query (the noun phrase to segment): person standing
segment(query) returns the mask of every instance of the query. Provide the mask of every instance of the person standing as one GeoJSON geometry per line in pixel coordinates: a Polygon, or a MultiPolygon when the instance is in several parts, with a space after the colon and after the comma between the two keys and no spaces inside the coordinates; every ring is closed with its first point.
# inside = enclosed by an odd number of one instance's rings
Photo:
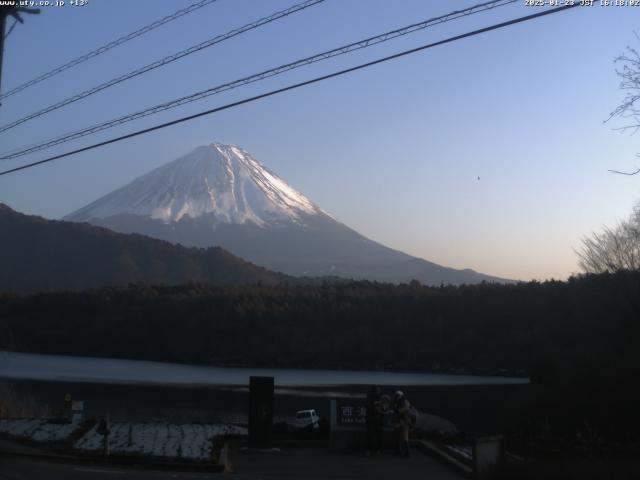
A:
{"type": "Polygon", "coordinates": [[[411,406],[408,400],[400,389],[399,390],[394,393],[394,425],[396,430],[397,440],[397,451],[402,458],[410,458],[409,439],[409,433],[411,426],[411,406]]]}
{"type": "Polygon", "coordinates": [[[384,409],[382,396],[380,386],[373,386],[367,396],[366,420],[367,434],[367,456],[371,455],[371,453],[380,454],[381,450],[381,442],[383,429],[384,413],[384,409]]]}

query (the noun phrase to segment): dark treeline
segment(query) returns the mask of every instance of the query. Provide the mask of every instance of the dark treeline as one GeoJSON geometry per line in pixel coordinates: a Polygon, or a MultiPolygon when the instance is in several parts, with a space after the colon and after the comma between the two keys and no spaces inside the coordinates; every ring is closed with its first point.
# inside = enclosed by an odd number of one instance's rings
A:
{"type": "Polygon", "coordinates": [[[11,350],[58,354],[115,357],[206,364],[239,363],[258,366],[345,368],[383,368],[490,373],[498,371],[529,374],[540,396],[533,407],[545,410],[537,416],[549,425],[563,424],[574,436],[576,425],[591,421],[601,432],[629,436],[638,435],[628,422],[640,420],[636,406],[640,400],[635,384],[640,375],[640,273],[625,272],[573,278],[566,282],[553,281],[510,285],[485,284],[459,287],[423,287],[416,282],[400,285],[359,282],[313,286],[266,286],[224,287],[195,284],[177,287],[134,286],[86,291],[0,296],[0,347],[11,350]]]}
{"type": "Polygon", "coordinates": [[[534,376],[541,367],[548,375],[555,364],[574,361],[631,366],[640,346],[640,273],[575,277],[566,282],[553,281],[508,285],[485,284],[457,287],[427,287],[416,284],[395,285],[366,282],[330,283],[320,286],[247,286],[229,287],[194,284],[174,287],[135,285],[78,292],[55,292],[26,295],[0,294],[0,348],[45,353],[132,358],[211,364],[237,361],[246,365],[355,368],[383,368],[433,370],[473,368],[523,370],[534,376]]]}

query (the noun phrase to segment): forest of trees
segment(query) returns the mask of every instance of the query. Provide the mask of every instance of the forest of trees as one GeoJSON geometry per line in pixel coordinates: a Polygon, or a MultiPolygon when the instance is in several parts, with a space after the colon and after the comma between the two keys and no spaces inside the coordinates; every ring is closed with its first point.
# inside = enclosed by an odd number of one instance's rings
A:
{"type": "Polygon", "coordinates": [[[540,398],[535,408],[544,408],[547,416],[564,411],[560,424],[589,420],[601,430],[637,438],[639,393],[634,384],[640,373],[640,273],[620,272],[613,274],[589,275],[563,281],[534,282],[511,285],[486,284],[457,287],[425,287],[417,283],[394,285],[368,282],[330,283],[319,286],[251,286],[223,287],[200,284],[172,287],[136,285],[79,292],[44,293],[28,295],[0,294],[0,347],[4,349],[55,354],[115,357],[204,364],[372,369],[377,368],[486,373],[518,373],[529,374],[540,398]]]}
{"type": "Polygon", "coordinates": [[[177,287],[134,285],[77,292],[40,293],[29,295],[0,294],[1,348],[47,353],[121,357],[208,364],[234,361],[254,365],[354,368],[386,367],[429,370],[448,368],[476,368],[520,370],[535,373],[535,369],[562,355],[585,361],[593,359],[619,363],[625,355],[635,355],[640,333],[640,274],[622,272],[573,278],[568,281],[531,282],[512,285],[485,284],[457,287],[426,287],[416,283],[396,285],[367,282],[327,283],[320,286],[214,286],[196,283],[177,287]]]}

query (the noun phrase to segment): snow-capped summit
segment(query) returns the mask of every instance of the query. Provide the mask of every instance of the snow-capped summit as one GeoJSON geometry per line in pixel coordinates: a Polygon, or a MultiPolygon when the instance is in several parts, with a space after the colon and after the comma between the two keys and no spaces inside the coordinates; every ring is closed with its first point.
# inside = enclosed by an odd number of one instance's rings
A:
{"type": "Polygon", "coordinates": [[[103,219],[122,214],[141,215],[168,222],[181,220],[185,216],[195,218],[211,213],[216,222],[241,224],[249,222],[261,226],[287,221],[299,221],[302,214],[316,214],[323,211],[302,194],[294,189],[241,148],[216,142],[209,145],[199,147],[183,157],[158,168],[67,216],[64,220],[79,221],[89,221],[93,219],[103,219]]]}
{"type": "Polygon", "coordinates": [[[367,238],[333,218],[239,147],[214,143],[196,148],[190,153],[143,176],[67,216],[64,220],[88,222],[123,233],[137,233],[192,247],[219,246],[244,259],[272,270],[300,276],[319,276],[326,275],[394,282],[407,282],[414,279],[426,284],[455,284],[502,280],[472,271],[447,268],[387,247],[367,238]]]}

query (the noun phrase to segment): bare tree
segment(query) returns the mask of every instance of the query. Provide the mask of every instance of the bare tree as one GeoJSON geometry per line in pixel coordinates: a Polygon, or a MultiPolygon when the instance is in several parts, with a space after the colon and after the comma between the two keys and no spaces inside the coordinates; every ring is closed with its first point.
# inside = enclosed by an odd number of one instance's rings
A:
{"type": "Polygon", "coordinates": [[[594,233],[589,237],[582,238],[582,247],[576,251],[579,258],[579,265],[585,272],[594,273],[615,272],[625,270],[640,270],[640,202],[634,209],[629,219],[618,223],[614,228],[605,227],[601,233],[594,233]]]}
{"type": "MultiPolygon", "coordinates": [[[[620,89],[624,91],[625,95],[621,103],[610,113],[609,117],[605,122],[609,121],[615,117],[624,118],[626,124],[615,129],[622,132],[629,131],[635,134],[640,128],[640,54],[637,49],[627,45],[625,52],[619,56],[613,61],[617,64],[616,73],[621,80],[620,89]]],[[[640,173],[640,168],[636,167],[633,171],[627,172],[615,170],[610,170],[611,172],[620,174],[633,175],[640,173]]],[[[635,32],[636,39],[640,42],[640,36],[635,32]]]]}
{"type": "MultiPolygon", "coordinates": [[[[634,209],[629,219],[618,223],[615,227],[605,227],[601,233],[594,233],[582,239],[582,247],[575,252],[579,258],[579,265],[585,272],[594,273],[614,272],[625,270],[640,270],[640,202],[634,209]]],[[[617,66],[615,72],[621,80],[620,87],[625,93],[623,100],[610,114],[605,123],[616,117],[625,119],[625,125],[614,129],[623,132],[630,131],[633,135],[640,130],[640,54],[636,48],[627,45],[625,52],[614,60],[617,66]]],[[[640,173],[640,168],[635,166],[635,170],[629,171],[610,170],[610,172],[626,175],[635,175],[640,173]]],[[[640,36],[635,32],[636,39],[640,42],[640,36]]]]}

